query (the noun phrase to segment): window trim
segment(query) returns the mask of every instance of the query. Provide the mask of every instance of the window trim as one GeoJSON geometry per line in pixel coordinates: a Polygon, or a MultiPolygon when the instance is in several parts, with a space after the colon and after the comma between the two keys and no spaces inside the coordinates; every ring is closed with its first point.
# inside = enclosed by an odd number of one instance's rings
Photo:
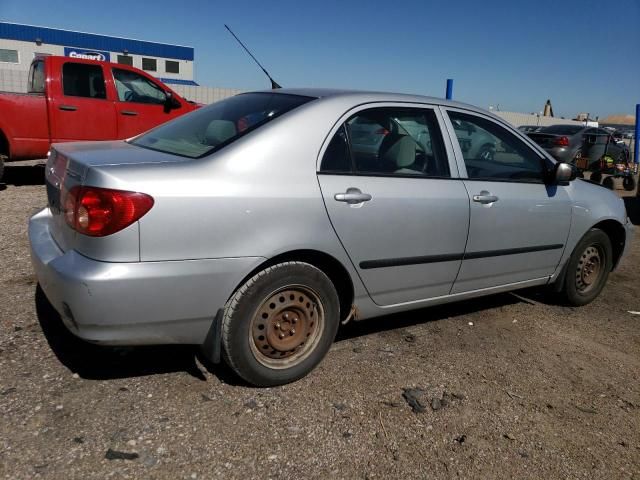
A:
{"type": "Polygon", "coordinates": [[[180,62],[176,60],[173,60],[165,59],[165,73],[173,74],[178,75],[180,74],[180,62]],[[170,72],[167,67],[168,65],[168,63],[175,63],[177,66],[177,71],[173,72],[170,72]]]}
{"type": "Polygon", "coordinates": [[[66,97],[83,99],[95,101],[109,101],[109,92],[106,81],[107,77],[105,74],[104,67],[101,65],[97,65],[101,69],[103,76],[103,80],[105,83],[105,98],[90,97],[75,95],[66,95],[64,88],[64,66],[68,64],[93,66],[97,66],[96,65],[83,63],[84,62],[76,62],[66,61],[62,63],[61,69],[60,84],[62,96],[66,97]]]}
{"type": "Polygon", "coordinates": [[[157,72],[158,70],[158,62],[156,58],[144,57],[142,57],[141,62],[141,70],[145,71],[146,72],[157,72]],[[144,67],[144,61],[146,60],[153,61],[155,65],[153,70],[145,68],[144,67]]]}
{"type": "Polygon", "coordinates": [[[17,62],[12,62],[0,61],[0,64],[11,65],[20,65],[21,63],[21,57],[20,50],[16,49],[8,48],[1,48],[0,50],[15,51],[17,55],[17,62]]]}
{"type": "Polygon", "coordinates": [[[131,67],[133,67],[133,60],[134,60],[133,56],[129,55],[125,55],[117,54],[116,59],[115,65],[123,65],[131,67]],[[120,60],[122,58],[127,58],[131,59],[131,63],[121,63],[120,60]]]}
{"type": "Polygon", "coordinates": [[[440,107],[442,114],[454,152],[456,161],[461,177],[466,181],[494,182],[503,183],[534,184],[546,184],[545,177],[549,174],[549,169],[545,168],[545,164],[551,161],[552,165],[558,162],[551,157],[538,146],[529,138],[518,130],[510,126],[507,122],[500,119],[499,120],[483,113],[468,109],[441,105],[440,107]],[[470,178],[467,171],[463,154],[452,123],[447,112],[456,112],[480,118],[484,120],[489,121],[505,129],[524,144],[531,151],[539,157],[543,174],[541,179],[518,179],[489,177],[477,178],[470,178]]]}
{"type": "Polygon", "coordinates": [[[316,174],[365,177],[380,177],[428,180],[455,180],[460,179],[461,175],[451,140],[448,136],[447,126],[439,104],[433,103],[390,101],[380,100],[382,101],[371,101],[358,104],[350,108],[342,114],[330,129],[321,146],[316,161],[316,174]],[[352,172],[340,172],[322,171],[321,166],[324,155],[332,139],[339,129],[343,125],[352,117],[360,112],[374,108],[389,108],[423,110],[432,110],[436,119],[436,124],[440,131],[441,138],[449,169],[450,176],[445,177],[407,174],[356,172],[353,157],[351,153],[351,144],[349,136],[349,130],[345,128],[348,141],[348,146],[352,163],[352,172]]]}

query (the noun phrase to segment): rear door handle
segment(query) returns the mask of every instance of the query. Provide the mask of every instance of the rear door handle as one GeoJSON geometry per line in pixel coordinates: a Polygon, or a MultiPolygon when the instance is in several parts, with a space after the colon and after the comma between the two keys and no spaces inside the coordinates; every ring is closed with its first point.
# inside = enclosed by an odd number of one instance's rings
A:
{"type": "Polygon", "coordinates": [[[368,201],[372,199],[371,195],[366,193],[362,193],[358,188],[348,188],[345,193],[338,193],[333,196],[336,201],[343,202],[353,205],[354,204],[359,204],[368,201]]]}
{"type": "Polygon", "coordinates": [[[77,109],[77,107],[72,105],[59,105],[59,109],[65,111],[76,111],[77,109]]]}
{"type": "Polygon", "coordinates": [[[491,193],[487,191],[481,191],[480,194],[474,195],[473,197],[473,201],[476,202],[483,204],[488,204],[493,203],[499,200],[497,196],[489,194],[491,193]]]}
{"type": "Polygon", "coordinates": [[[137,116],[138,114],[138,112],[134,111],[130,111],[125,110],[121,111],[122,116],[123,115],[130,116],[137,116]]]}

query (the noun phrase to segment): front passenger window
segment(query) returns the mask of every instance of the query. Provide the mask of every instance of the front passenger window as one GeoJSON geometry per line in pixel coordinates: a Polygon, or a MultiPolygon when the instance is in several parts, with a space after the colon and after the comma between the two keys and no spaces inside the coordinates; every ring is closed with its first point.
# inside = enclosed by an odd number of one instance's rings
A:
{"type": "Polygon", "coordinates": [[[462,153],[469,179],[476,179],[504,181],[544,182],[544,160],[528,146],[505,128],[490,120],[473,115],[450,111],[449,116],[462,153]]]}

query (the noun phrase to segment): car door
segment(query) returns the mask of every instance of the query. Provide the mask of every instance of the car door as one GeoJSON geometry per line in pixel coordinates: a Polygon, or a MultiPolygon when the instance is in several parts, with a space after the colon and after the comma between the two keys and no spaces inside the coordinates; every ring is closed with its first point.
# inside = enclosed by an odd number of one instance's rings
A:
{"type": "Polygon", "coordinates": [[[570,198],[564,186],[546,184],[547,170],[553,168],[552,162],[536,151],[513,131],[489,117],[463,110],[450,108],[446,110],[445,120],[454,145],[458,166],[471,199],[469,235],[460,271],[451,293],[459,293],[535,280],[539,281],[553,274],[559,263],[569,231],[571,216],[570,198]],[[489,138],[496,147],[490,155],[478,156],[469,152],[483,151],[473,147],[475,143],[486,143],[489,138]],[[457,137],[462,125],[473,132],[459,141],[457,137]]]}
{"type": "Polygon", "coordinates": [[[113,67],[112,70],[114,83],[118,98],[116,105],[118,124],[118,138],[128,138],[139,134],[176,117],[182,113],[179,108],[166,109],[165,105],[167,98],[165,90],[153,80],[135,71],[113,67]]]}
{"type": "Polygon", "coordinates": [[[457,171],[450,148],[442,141],[440,112],[431,107],[415,108],[388,105],[372,108],[364,106],[344,117],[330,136],[321,154],[318,177],[324,200],[332,225],[374,302],[380,305],[390,305],[441,296],[449,293],[460,267],[469,222],[469,199],[463,184],[457,177],[457,171]]]}
{"type": "Polygon", "coordinates": [[[52,141],[95,140],[107,140],[116,138],[116,129],[115,112],[113,100],[108,98],[105,82],[104,67],[96,63],[82,63],[74,61],[62,63],[61,72],[61,93],[52,95],[49,99],[50,117],[50,125],[52,141]]]}

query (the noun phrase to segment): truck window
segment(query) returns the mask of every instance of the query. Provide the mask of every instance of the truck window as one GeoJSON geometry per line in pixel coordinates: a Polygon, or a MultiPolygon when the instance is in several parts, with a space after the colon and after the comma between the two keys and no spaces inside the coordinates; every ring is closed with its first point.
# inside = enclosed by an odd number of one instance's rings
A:
{"type": "Polygon", "coordinates": [[[131,102],[149,104],[164,104],[166,100],[166,94],[158,85],[140,74],[131,71],[114,68],[112,69],[119,100],[123,102],[131,102]]]}
{"type": "Polygon", "coordinates": [[[106,89],[102,66],[70,62],[63,65],[62,79],[64,96],[74,96],[98,99],[106,99],[106,89]]]}
{"type": "Polygon", "coordinates": [[[31,65],[28,80],[29,81],[28,90],[29,93],[44,93],[45,85],[44,65],[44,61],[40,60],[38,61],[34,61],[31,65]]]}

